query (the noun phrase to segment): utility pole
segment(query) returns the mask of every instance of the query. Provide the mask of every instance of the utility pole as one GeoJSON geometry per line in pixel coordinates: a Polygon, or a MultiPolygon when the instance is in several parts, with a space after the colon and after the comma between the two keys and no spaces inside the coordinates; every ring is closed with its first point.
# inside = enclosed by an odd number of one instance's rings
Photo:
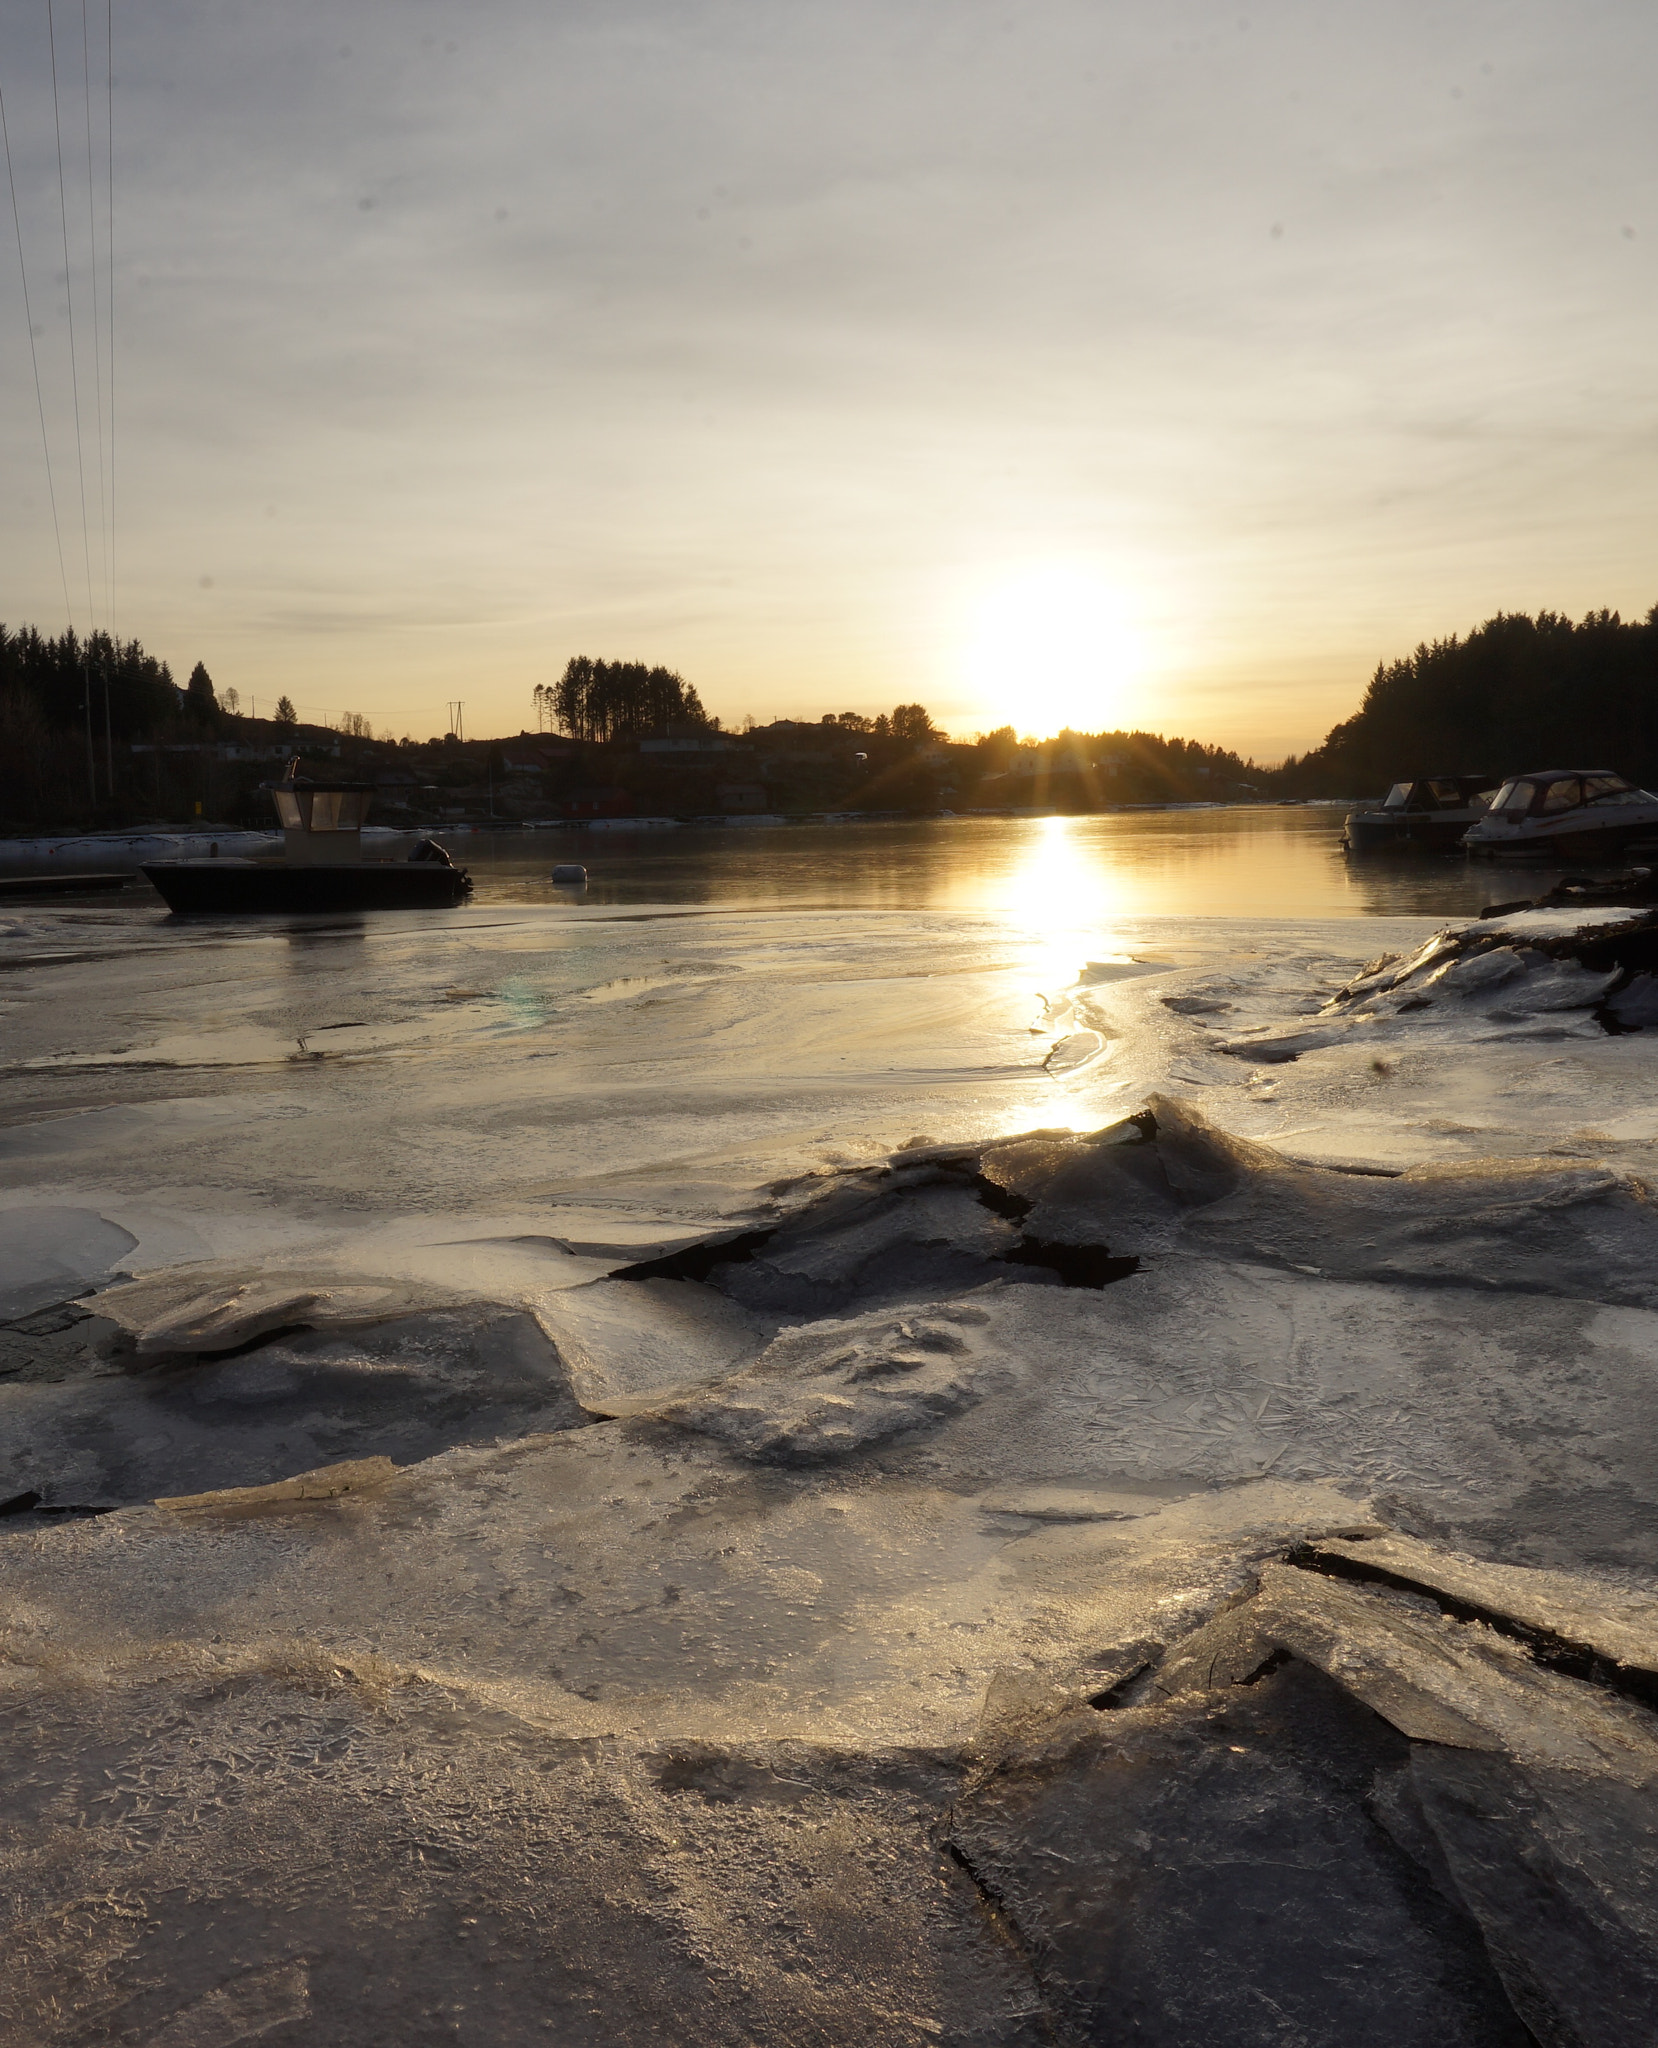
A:
{"type": "Polygon", "coordinates": [[[90,676],[83,643],[82,657],[90,802],[96,806],[95,758],[93,739],[90,676]]]}
{"type": "Polygon", "coordinates": [[[448,706],[451,736],[464,744],[463,700],[448,700],[448,706]]]}

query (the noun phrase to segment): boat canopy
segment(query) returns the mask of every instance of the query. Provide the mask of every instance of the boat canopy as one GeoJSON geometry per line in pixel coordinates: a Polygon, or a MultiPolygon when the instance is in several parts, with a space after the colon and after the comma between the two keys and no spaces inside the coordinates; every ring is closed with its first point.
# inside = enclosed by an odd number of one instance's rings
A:
{"type": "Polygon", "coordinates": [[[1490,792],[1491,778],[1481,775],[1427,777],[1398,782],[1389,790],[1382,807],[1389,811],[1429,812],[1437,810],[1465,809],[1474,806],[1481,795],[1490,792]]]}
{"type": "Polygon", "coordinates": [[[1655,801],[1649,793],[1638,788],[1612,770],[1584,770],[1539,771],[1506,780],[1490,808],[1514,818],[1527,815],[1552,816],[1591,805],[1617,805],[1648,803],[1655,801]]]}

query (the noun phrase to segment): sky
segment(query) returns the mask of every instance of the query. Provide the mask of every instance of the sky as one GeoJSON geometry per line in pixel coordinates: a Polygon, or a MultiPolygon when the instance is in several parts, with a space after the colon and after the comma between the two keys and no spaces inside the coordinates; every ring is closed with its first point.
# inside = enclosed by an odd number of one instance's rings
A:
{"type": "Polygon", "coordinates": [[[84,0],[29,0],[0,0],[0,67],[24,259],[0,213],[0,620],[135,634],[182,677],[197,659],[248,708],[287,692],[307,718],[353,711],[392,733],[443,733],[458,699],[469,736],[534,726],[532,691],[576,654],[668,664],[728,723],[923,702],[948,730],[1146,727],[1277,760],[1352,712],[1375,665],[1504,610],[1643,613],[1658,600],[1658,11],[1646,0],[1249,0],[1226,6],[1179,0],[818,0],[327,0],[84,0]]]}

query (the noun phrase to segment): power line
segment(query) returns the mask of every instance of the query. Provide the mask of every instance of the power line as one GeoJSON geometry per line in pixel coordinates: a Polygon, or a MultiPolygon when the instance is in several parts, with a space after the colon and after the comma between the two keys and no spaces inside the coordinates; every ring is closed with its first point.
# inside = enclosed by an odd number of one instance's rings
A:
{"type": "Polygon", "coordinates": [[[56,545],[67,615],[72,616],[60,522],[55,496],[55,486],[38,364],[35,336],[12,160],[9,145],[9,131],[5,123],[3,91],[0,91],[0,137],[3,141],[20,266],[26,327],[28,332],[44,458],[56,545]]]}
{"type": "Polygon", "coordinates": [[[116,483],[115,326],[114,207],[113,52],[112,0],[106,0],[106,108],[107,176],[106,258],[108,269],[107,314],[109,329],[109,493],[108,516],[109,611],[108,626],[113,644],[116,632],[116,483]]]}
{"type": "Polygon", "coordinates": [[[55,0],[47,0],[58,174],[60,193],[60,217],[64,258],[77,455],[77,466],[89,613],[88,630],[90,635],[95,622],[84,473],[84,450],[78,392],[78,353],[75,337],[72,276],[67,235],[67,206],[62,147],[60,106],[55,56],[55,0]]]}
{"type": "Polygon", "coordinates": [[[103,557],[106,620],[109,608],[109,595],[103,403],[102,325],[99,287],[95,211],[95,183],[93,159],[93,120],[90,81],[90,55],[88,13],[88,0],[81,0],[83,39],[83,90],[85,111],[89,245],[94,312],[95,383],[100,521],[100,550],[103,557]]]}

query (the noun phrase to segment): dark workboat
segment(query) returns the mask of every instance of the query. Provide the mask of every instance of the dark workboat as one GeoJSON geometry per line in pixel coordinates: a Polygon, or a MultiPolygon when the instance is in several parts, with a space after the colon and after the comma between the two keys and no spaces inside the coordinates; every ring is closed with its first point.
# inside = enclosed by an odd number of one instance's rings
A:
{"type": "Polygon", "coordinates": [[[299,775],[297,757],[282,780],[269,786],[285,838],[281,860],[201,859],[147,862],[141,870],[174,913],[246,914],[452,907],[472,892],[472,880],[435,841],[424,838],[405,861],[364,859],[360,835],[375,788],[369,783],[314,781],[299,775]]]}
{"type": "Polygon", "coordinates": [[[1495,786],[1491,777],[1480,775],[1424,777],[1395,783],[1381,804],[1357,809],[1347,816],[1345,843],[1349,851],[1360,854],[1412,849],[1448,852],[1456,849],[1470,828],[1484,818],[1495,786]]]}

